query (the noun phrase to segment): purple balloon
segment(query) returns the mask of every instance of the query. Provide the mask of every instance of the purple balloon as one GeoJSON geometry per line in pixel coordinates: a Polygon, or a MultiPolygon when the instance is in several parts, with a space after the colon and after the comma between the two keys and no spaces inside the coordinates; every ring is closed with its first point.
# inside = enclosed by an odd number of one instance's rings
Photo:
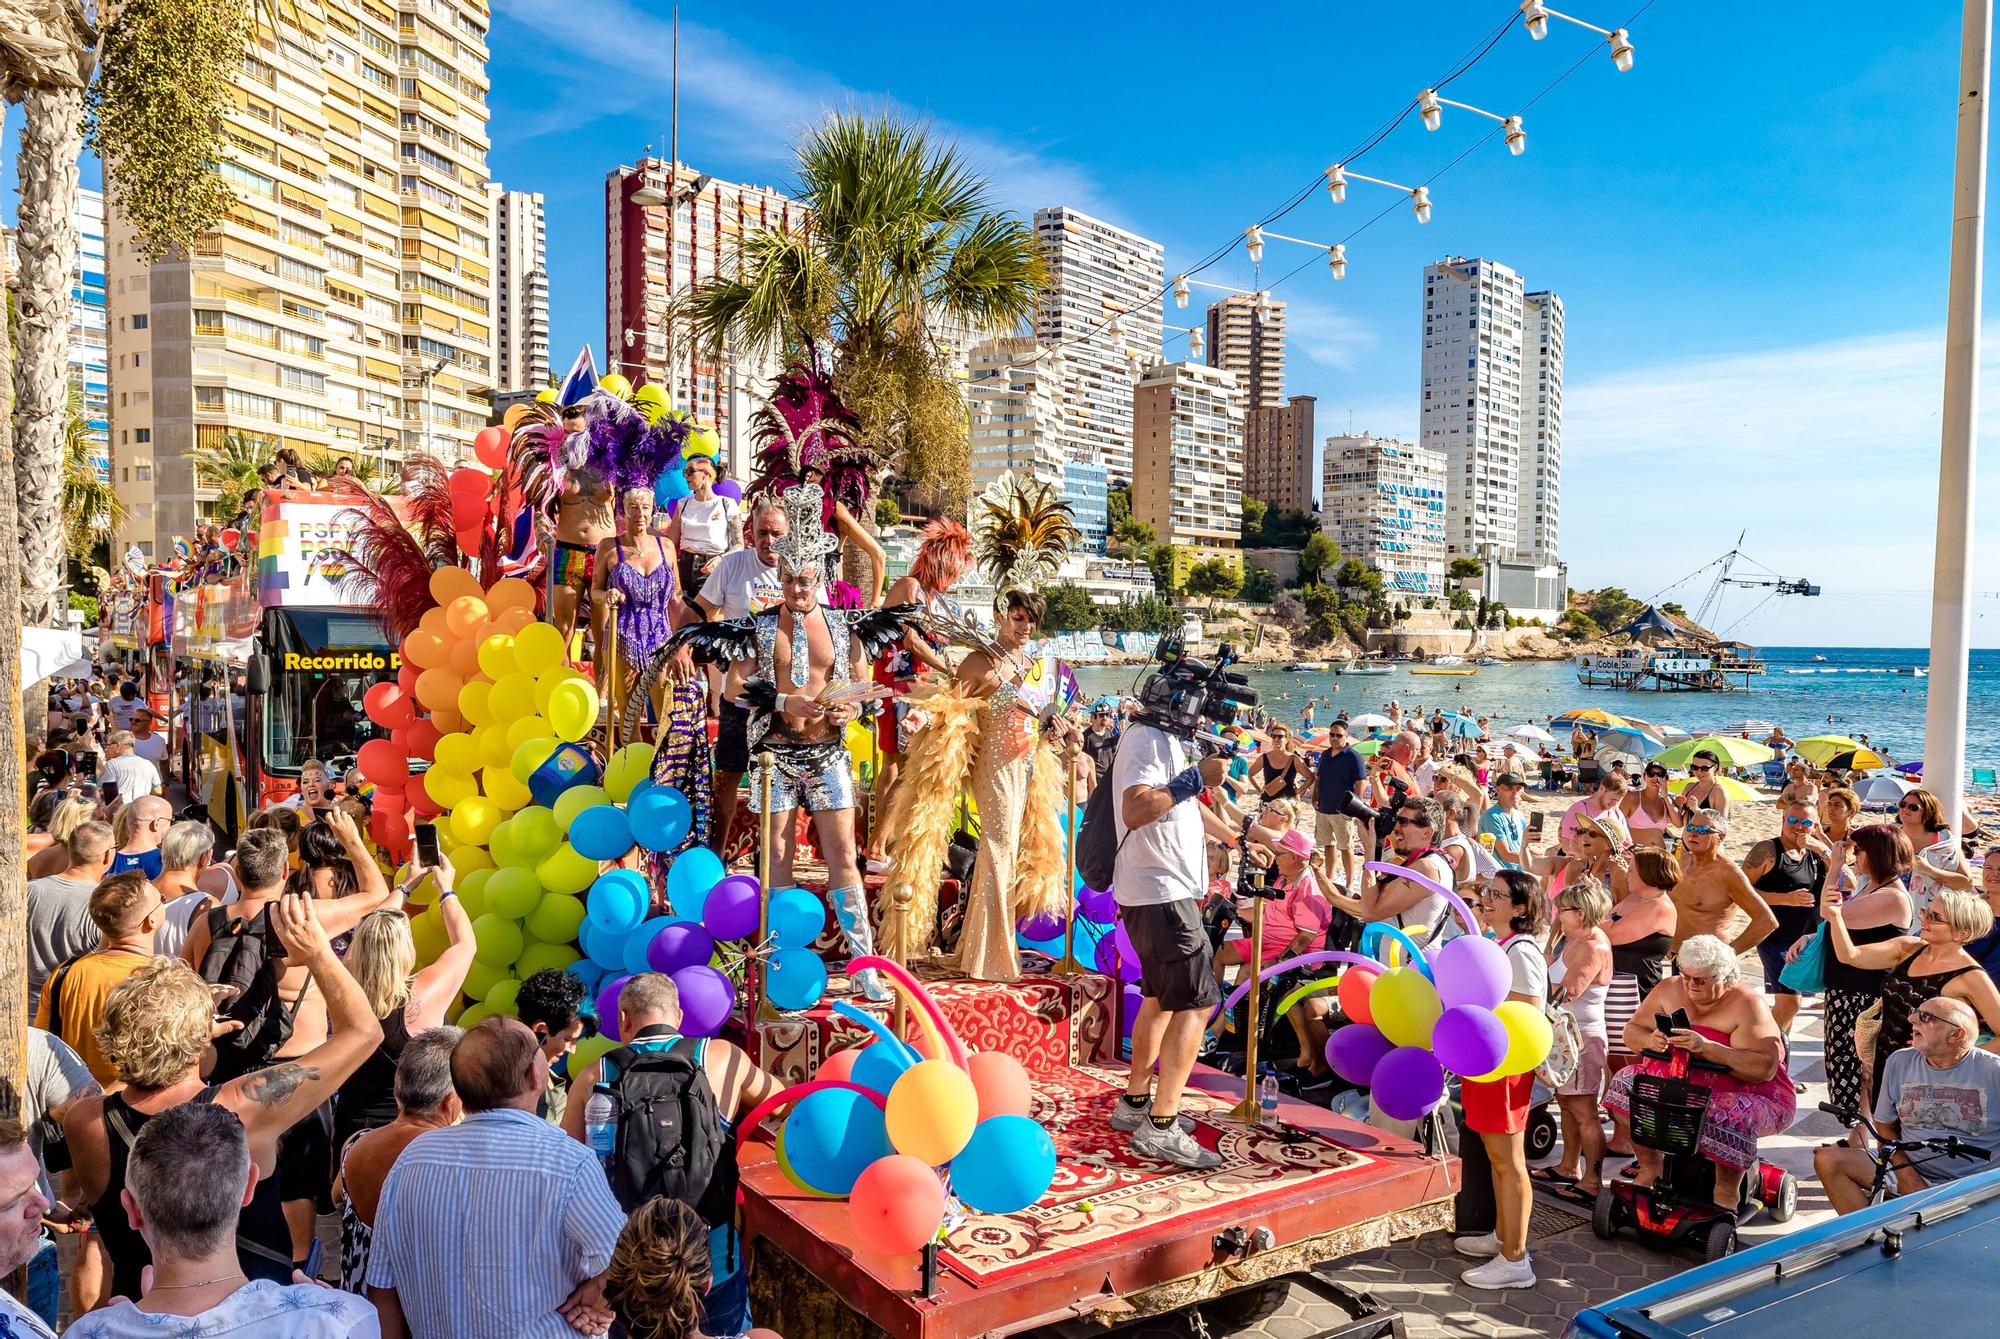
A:
{"type": "Polygon", "coordinates": [[[1508,1036],[1504,1025],[1492,1010],[1480,1006],[1460,1005],[1445,1009],[1433,1029],[1431,1047],[1442,1067],[1462,1076],[1476,1077],[1488,1074],[1500,1064],[1508,1049],[1508,1036]]]}
{"type": "Polygon", "coordinates": [[[760,888],[756,877],[745,874],[726,876],[711,889],[704,904],[702,921],[709,933],[717,940],[732,940],[747,937],[755,932],[758,924],[760,888]]]}
{"type": "Polygon", "coordinates": [[[669,974],[709,962],[715,950],[715,938],[697,922],[675,921],[661,928],[648,946],[646,952],[647,963],[654,971],[669,974]]]}
{"type": "Polygon", "coordinates": [[[729,1018],[735,1004],[735,992],[730,980],[712,966],[699,965],[686,967],[670,975],[679,993],[682,1016],[679,1030],[683,1036],[710,1037],[717,1035],[729,1018]]]}
{"type": "Polygon", "coordinates": [[[618,1026],[618,999],[624,985],[630,978],[630,974],[621,973],[608,981],[601,987],[596,998],[598,1028],[601,1033],[615,1041],[622,1041],[618,1026]]]}
{"type": "Polygon", "coordinates": [[[1124,926],[1120,924],[1112,933],[1099,940],[1094,954],[1095,964],[1101,972],[1128,982],[1137,982],[1141,975],[1138,957],[1124,926]]]}
{"type": "Polygon", "coordinates": [[[1371,1095],[1383,1114],[1398,1120],[1418,1120],[1438,1105],[1444,1096],[1445,1076],[1436,1056],[1421,1047],[1396,1047],[1378,1061],[1370,1078],[1371,1095]]]}
{"type": "Polygon", "coordinates": [[[730,479],[723,479],[713,483],[712,492],[717,495],[730,498],[740,502],[742,498],[742,487],[737,481],[730,479]]]}
{"type": "Polygon", "coordinates": [[[1124,1039],[1129,1041],[1136,1018],[1143,1004],[1143,995],[1137,984],[1123,984],[1123,1009],[1122,1034],[1124,1039]]]}
{"type": "Polygon", "coordinates": [[[1039,942],[1054,939],[1063,935],[1066,922],[1061,918],[1045,913],[1030,917],[1023,917],[1017,923],[1017,932],[1026,939],[1039,942]]]}
{"type": "Polygon", "coordinates": [[[1102,924],[1109,924],[1114,920],[1116,911],[1115,896],[1108,890],[1097,890],[1085,886],[1077,896],[1078,910],[1083,919],[1102,924]]]}
{"type": "Polygon", "coordinates": [[[1460,1006],[1474,1006],[1484,1010],[1493,1010],[1505,999],[1512,981],[1511,967],[1505,951],[1494,942],[1483,937],[1467,935],[1445,942],[1435,961],[1433,973],[1440,1000],[1447,1009],[1460,1006]]]}
{"type": "Polygon", "coordinates": [[[1374,1025],[1351,1023],[1332,1032],[1325,1045],[1325,1057],[1337,1075],[1348,1082],[1363,1085],[1368,1083],[1378,1062],[1395,1047],[1374,1025]]]}

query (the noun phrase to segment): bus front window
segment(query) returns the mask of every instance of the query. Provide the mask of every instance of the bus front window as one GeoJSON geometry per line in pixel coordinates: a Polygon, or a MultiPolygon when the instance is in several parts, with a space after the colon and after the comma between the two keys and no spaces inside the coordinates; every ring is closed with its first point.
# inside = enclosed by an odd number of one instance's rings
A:
{"type": "Polygon", "coordinates": [[[351,765],[362,743],[387,734],[368,719],[363,709],[363,694],[382,676],[368,671],[313,671],[276,673],[267,699],[264,726],[265,766],[277,774],[296,774],[305,760],[320,759],[343,769],[351,765]]]}

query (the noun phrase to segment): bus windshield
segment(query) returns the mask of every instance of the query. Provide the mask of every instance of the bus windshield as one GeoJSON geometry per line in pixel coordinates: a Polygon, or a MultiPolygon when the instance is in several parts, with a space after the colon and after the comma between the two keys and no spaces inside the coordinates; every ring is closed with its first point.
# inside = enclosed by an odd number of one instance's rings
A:
{"type": "Polygon", "coordinates": [[[272,673],[263,713],[263,769],[278,775],[296,775],[305,761],[318,759],[340,768],[350,766],[362,743],[386,734],[365,715],[363,696],[373,684],[395,677],[395,659],[378,624],[365,611],[269,610],[266,643],[272,673]]]}

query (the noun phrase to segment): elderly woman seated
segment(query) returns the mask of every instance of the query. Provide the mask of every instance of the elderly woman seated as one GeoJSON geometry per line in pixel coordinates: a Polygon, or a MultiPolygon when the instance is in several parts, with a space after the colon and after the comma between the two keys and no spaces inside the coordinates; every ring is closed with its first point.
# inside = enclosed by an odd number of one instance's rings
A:
{"type": "MultiPolygon", "coordinates": [[[[1714,1201],[1732,1212],[1738,1204],[1743,1173],[1757,1163],[1758,1139],[1785,1131],[1796,1113],[1794,1084],[1786,1070],[1783,1038],[1761,994],[1741,981],[1738,960],[1718,937],[1696,934],[1682,943],[1676,955],[1677,974],[1663,979],[1642,1001],[1624,1032],[1624,1048],[1643,1058],[1613,1077],[1602,1104],[1612,1113],[1620,1144],[1630,1139],[1630,1100],[1633,1081],[1640,1073],[1673,1074],[1677,1066],[1664,1057],[1684,1050],[1691,1061],[1684,1078],[1713,1090],[1699,1144],[1699,1152],[1715,1164],[1714,1201]],[[1683,1010],[1689,1027],[1659,1031],[1656,1016],[1670,1017],[1683,1010]]],[[[1636,1184],[1651,1187],[1661,1172],[1662,1153],[1634,1143],[1638,1164],[1636,1184]]]]}

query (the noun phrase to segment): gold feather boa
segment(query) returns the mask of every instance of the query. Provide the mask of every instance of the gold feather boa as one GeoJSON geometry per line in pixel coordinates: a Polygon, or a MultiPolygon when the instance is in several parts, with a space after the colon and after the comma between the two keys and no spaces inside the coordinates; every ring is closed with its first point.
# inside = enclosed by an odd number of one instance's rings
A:
{"type": "Polygon", "coordinates": [[[894,960],[908,963],[929,949],[934,934],[944,857],[956,825],[957,797],[968,784],[978,745],[981,699],[969,696],[954,683],[924,693],[921,689],[911,696],[930,721],[912,738],[890,808],[889,822],[897,837],[893,871],[876,906],[880,951],[894,960]]]}
{"type": "Polygon", "coordinates": [[[1070,913],[1070,890],[1064,883],[1067,867],[1061,814],[1064,808],[1064,777],[1067,761],[1051,734],[1042,735],[1031,771],[1021,822],[1020,845],[1015,866],[1016,885],[1012,897],[1016,917],[1031,918],[1043,914],[1064,918],[1070,913]]]}

